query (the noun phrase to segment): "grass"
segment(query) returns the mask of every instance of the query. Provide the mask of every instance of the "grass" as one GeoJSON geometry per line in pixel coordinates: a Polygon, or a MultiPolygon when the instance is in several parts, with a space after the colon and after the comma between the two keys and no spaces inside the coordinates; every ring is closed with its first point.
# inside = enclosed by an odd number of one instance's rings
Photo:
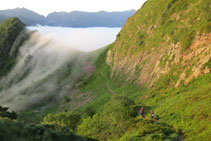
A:
{"type": "Polygon", "coordinates": [[[109,79],[109,75],[110,71],[108,66],[104,63],[106,55],[108,48],[99,56],[99,57],[96,63],[97,70],[91,77],[86,80],[84,80],[82,84],[80,86],[80,93],[89,92],[94,96],[94,99],[87,105],[78,109],[81,111],[82,111],[86,109],[88,107],[90,107],[98,111],[102,110],[103,106],[103,104],[107,103],[110,100],[111,96],[106,87],[106,83],[111,83],[111,81],[109,79]]]}
{"type": "Polygon", "coordinates": [[[114,46],[118,61],[122,59],[127,55],[128,56],[142,52],[148,51],[152,48],[163,48],[167,47],[173,43],[181,43],[182,47],[181,50],[184,51],[188,50],[194,39],[195,35],[199,34],[199,35],[208,33],[211,31],[210,16],[211,11],[209,7],[211,1],[207,0],[164,0],[160,1],[152,0],[148,0],[145,4],[135,15],[131,17],[120,32],[121,36],[117,38],[114,46]],[[168,43],[165,39],[165,37],[171,37],[168,43]]]}
{"type": "MultiPolygon", "coordinates": [[[[137,106],[143,105],[147,108],[151,109],[156,113],[154,114],[160,118],[159,122],[164,123],[173,127],[177,132],[177,134],[183,134],[186,140],[196,140],[210,139],[210,133],[209,135],[210,126],[209,122],[211,116],[209,111],[211,110],[210,98],[211,86],[211,74],[206,74],[197,79],[193,79],[186,85],[182,84],[177,88],[169,84],[175,83],[178,79],[178,75],[173,75],[174,72],[178,71],[179,66],[174,68],[172,72],[167,75],[162,76],[156,83],[152,90],[145,87],[139,87],[129,82],[126,82],[124,76],[120,74],[111,78],[110,77],[109,67],[105,63],[105,56],[107,49],[105,51],[100,57],[98,64],[97,70],[89,80],[81,86],[83,92],[87,91],[91,91],[94,96],[95,94],[95,99],[89,103],[89,104],[79,108],[82,113],[86,106],[90,106],[94,109],[99,113],[101,113],[105,104],[110,101],[112,95],[108,91],[105,86],[108,82],[109,87],[118,95],[126,96],[135,101],[137,106]]],[[[134,135],[131,131],[128,135],[134,135]]],[[[149,115],[147,109],[147,118],[149,115]]],[[[122,137],[125,138],[130,138],[128,137],[122,137]]],[[[135,136],[136,134],[134,129],[135,136]]]]}
{"type": "Polygon", "coordinates": [[[105,62],[107,52],[112,46],[113,45],[109,45],[99,57],[96,63],[97,69],[96,67],[96,72],[89,78],[83,81],[83,82],[80,86],[80,93],[84,93],[87,92],[91,93],[94,97],[94,98],[91,102],[86,105],[79,108],[76,110],[83,111],[88,107],[90,107],[94,109],[99,112],[104,108],[104,104],[106,104],[111,98],[113,94],[109,92],[108,88],[105,86],[108,86],[115,94],[122,95],[126,95],[130,98],[135,100],[138,95],[143,91],[139,91],[144,89],[145,88],[140,88],[135,85],[131,83],[126,83],[124,82],[126,77],[124,75],[120,76],[120,73],[118,76],[114,77],[111,80],[110,76],[111,72],[110,73],[110,68],[105,62]]]}
{"type": "Polygon", "coordinates": [[[161,67],[165,67],[165,66],[168,61],[170,56],[167,54],[161,59],[160,65],[161,67]]]}
{"type": "Polygon", "coordinates": [[[211,110],[210,97],[211,87],[211,74],[207,74],[198,79],[192,80],[189,84],[175,88],[171,88],[165,89],[161,92],[156,90],[152,90],[150,94],[145,95],[140,98],[141,103],[144,103],[145,105],[153,107],[154,112],[159,115],[162,121],[171,125],[177,130],[182,130],[184,133],[187,140],[201,140],[210,138],[209,129],[210,126],[209,121],[211,116],[209,111],[211,110]],[[154,97],[151,97],[152,93],[155,93],[154,97]],[[143,97],[150,97],[146,98],[143,97]]]}
{"type": "Polygon", "coordinates": [[[209,68],[210,70],[211,66],[211,57],[208,62],[203,65],[203,68],[209,68]]]}

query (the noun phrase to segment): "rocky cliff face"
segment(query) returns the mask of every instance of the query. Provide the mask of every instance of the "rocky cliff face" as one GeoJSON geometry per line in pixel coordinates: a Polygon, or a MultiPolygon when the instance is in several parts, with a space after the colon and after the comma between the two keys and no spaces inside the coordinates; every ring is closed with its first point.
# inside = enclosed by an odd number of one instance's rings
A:
{"type": "Polygon", "coordinates": [[[151,87],[160,79],[164,76],[168,77],[168,85],[178,87],[179,85],[188,83],[193,78],[197,78],[206,73],[211,73],[211,65],[210,67],[211,58],[211,2],[207,0],[191,0],[187,1],[179,0],[162,0],[158,1],[154,0],[148,0],[136,14],[129,19],[118,36],[114,45],[108,52],[106,62],[111,66],[112,70],[111,77],[120,73],[128,76],[126,81],[131,81],[137,84],[151,87]]]}

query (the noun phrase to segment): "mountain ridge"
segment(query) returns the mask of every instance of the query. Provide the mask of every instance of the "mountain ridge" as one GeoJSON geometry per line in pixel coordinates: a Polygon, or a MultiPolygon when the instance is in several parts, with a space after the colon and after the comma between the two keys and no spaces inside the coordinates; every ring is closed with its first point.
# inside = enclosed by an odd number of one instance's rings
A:
{"type": "Polygon", "coordinates": [[[0,22],[4,19],[10,17],[18,17],[23,22],[27,25],[30,26],[39,24],[40,25],[58,26],[67,27],[101,27],[99,26],[106,27],[122,27],[123,25],[129,17],[135,13],[135,10],[131,10],[119,12],[108,12],[104,11],[94,12],[74,11],[68,12],[55,12],[49,13],[46,17],[37,13],[32,11],[25,8],[14,8],[16,9],[0,10],[0,22]]]}

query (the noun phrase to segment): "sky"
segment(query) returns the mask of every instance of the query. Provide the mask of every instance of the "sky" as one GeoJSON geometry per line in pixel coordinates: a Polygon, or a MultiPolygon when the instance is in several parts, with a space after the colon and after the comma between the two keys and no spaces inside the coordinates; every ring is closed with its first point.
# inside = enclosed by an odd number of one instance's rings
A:
{"type": "Polygon", "coordinates": [[[120,11],[129,10],[133,9],[138,10],[146,0],[0,0],[0,10],[11,9],[19,7],[20,8],[24,7],[25,8],[29,9],[38,13],[45,16],[49,13],[56,11],[57,12],[64,11],[68,12],[76,10],[81,11],[96,12],[101,10],[108,11],[120,11]]]}

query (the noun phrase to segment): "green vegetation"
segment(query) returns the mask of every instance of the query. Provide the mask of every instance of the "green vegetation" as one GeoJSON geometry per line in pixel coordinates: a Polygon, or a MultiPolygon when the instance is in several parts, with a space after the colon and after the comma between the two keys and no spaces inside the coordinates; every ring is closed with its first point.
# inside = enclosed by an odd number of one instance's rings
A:
{"type": "Polygon", "coordinates": [[[45,124],[48,124],[57,125],[58,128],[64,128],[62,127],[66,126],[71,129],[74,130],[76,130],[76,128],[78,125],[81,119],[80,114],[71,112],[66,113],[62,112],[64,113],[52,114],[51,113],[46,116],[43,120],[44,125],[45,124]]]}
{"type": "MultiPolygon", "coordinates": [[[[96,71],[89,76],[84,76],[79,78],[75,87],[78,95],[84,94],[89,95],[85,101],[83,95],[79,100],[83,100],[88,103],[78,105],[73,109],[67,105],[76,100],[64,95],[64,101],[68,104],[63,106],[62,112],[52,113],[51,112],[59,111],[56,102],[50,106],[53,110],[52,111],[44,110],[38,121],[45,116],[40,124],[25,124],[4,118],[0,120],[0,140],[14,139],[17,135],[20,139],[37,140],[66,140],[70,139],[77,140],[85,140],[82,136],[99,140],[119,140],[123,141],[134,140],[144,140],[155,141],[170,140],[174,141],[184,139],[188,141],[196,140],[198,141],[211,140],[211,112],[211,73],[202,74],[186,83],[184,79],[177,87],[176,85],[183,70],[185,70],[185,79],[192,74],[192,69],[195,62],[182,66],[182,57],[178,59],[178,63],[168,67],[166,73],[161,73],[151,87],[147,84],[141,86],[135,84],[136,78],[132,79],[122,71],[115,71],[126,57],[130,62],[130,57],[134,55],[149,55],[149,57],[143,57],[141,63],[134,66],[135,70],[135,76],[139,76],[145,66],[150,67],[150,61],[154,59],[150,51],[156,49],[161,51],[161,58],[158,70],[165,67],[170,58],[172,59],[171,52],[179,48],[167,49],[172,44],[180,44],[182,49],[177,52],[182,53],[177,56],[182,56],[191,51],[189,48],[196,36],[199,35],[210,33],[210,22],[211,4],[209,0],[148,0],[134,16],[130,18],[119,34],[115,43],[107,47],[100,55],[94,64],[94,58],[85,58],[96,66],[96,71]],[[113,61],[110,65],[106,64],[108,50],[112,51],[113,58],[108,58],[113,61]],[[139,116],[138,110],[144,106],[146,119],[139,116]],[[155,114],[155,118],[151,119],[149,112],[152,110],[155,114]],[[18,130],[22,125],[24,130],[18,130]],[[63,112],[70,109],[73,111],[63,112]]],[[[58,71],[58,82],[62,81],[59,88],[70,79],[73,71],[72,64],[63,70],[58,71]]],[[[206,68],[210,69],[210,60],[203,65],[202,69],[206,68]]],[[[9,112],[4,107],[2,111],[8,113],[1,117],[12,117],[6,116],[9,112]]],[[[80,65],[77,70],[81,67],[80,65]]]]}
{"type": "Polygon", "coordinates": [[[11,68],[15,63],[15,61],[18,51],[18,49],[23,42],[24,41],[27,39],[27,35],[23,37],[14,45],[14,43],[18,36],[25,27],[25,25],[17,18],[11,18],[6,20],[0,24],[0,69],[0,77],[6,74],[11,68]]]}
{"type": "Polygon", "coordinates": [[[206,67],[210,69],[211,67],[211,57],[208,62],[203,65],[203,68],[207,68],[206,67]]]}
{"type": "Polygon", "coordinates": [[[101,53],[97,60],[95,64],[96,66],[96,71],[89,78],[85,79],[83,79],[81,85],[79,86],[80,88],[80,93],[86,93],[86,92],[90,93],[95,97],[92,101],[87,104],[83,106],[78,108],[77,111],[84,113],[85,109],[89,107],[93,109],[97,111],[95,112],[100,112],[104,109],[104,104],[108,102],[111,98],[113,94],[112,93],[120,94],[122,95],[126,95],[130,98],[136,98],[136,96],[140,95],[141,92],[139,92],[140,89],[144,91],[144,88],[139,88],[136,86],[132,84],[128,83],[124,83],[125,79],[126,78],[122,75],[124,77],[116,77],[110,78],[110,68],[105,62],[106,56],[108,49],[112,47],[114,45],[110,45],[101,53]],[[112,92],[108,90],[113,90],[112,92]]]}
{"type": "Polygon", "coordinates": [[[68,131],[68,129],[64,128],[60,131],[56,130],[57,129],[53,126],[47,125],[29,124],[25,125],[21,123],[17,122],[7,119],[1,119],[0,122],[0,140],[3,141],[14,141],[12,140],[19,141],[72,141],[70,140],[78,141],[87,141],[91,139],[88,139],[78,136],[72,132],[68,131]]]}
{"type": "MultiPolygon", "coordinates": [[[[59,126],[62,128],[57,128],[59,127],[55,125],[45,124],[32,124],[34,123],[27,124],[23,124],[25,123],[15,121],[14,119],[18,118],[17,117],[16,113],[12,112],[7,112],[8,108],[4,107],[0,107],[0,140],[3,141],[14,141],[12,140],[19,141],[73,141],[71,140],[78,141],[91,141],[92,139],[85,138],[77,135],[72,131],[69,130],[66,124],[63,126],[59,126]]],[[[71,118],[75,116],[74,115],[68,114],[70,119],[71,118]]],[[[48,116],[49,121],[51,116],[48,116]]],[[[75,119],[78,118],[76,115],[75,119]]]]}
{"type": "MultiPolygon", "coordinates": [[[[94,100],[87,105],[91,106],[99,112],[92,117],[89,117],[83,120],[83,122],[79,125],[78,130],[79,134],[102,140],[105,138],[109,140],[115,140],[119,139],[124,140],[165,140],[163,139],[176,140],[180,137],[189,140],[202,140],[211,138],[209,133],[210,127],[209,121],[211,116],[209,111],[211,110],[210,100],[211,84],[211,74],[207,74],[193,80],[187,84],[176,88],[170,83],[175,83],[177,76],[173,76],[173,72],[160,78],[155,85],[153,89],[141,88],[141,89],[129,83],[124,81],[119,77],[117,77],[110,79],[110,77],[98,80],[103,76],[95,74],[99,72],[97,71],[92,75],[96,77],[88,81],[83,87],[88,91],[95,88],[94,86],[98,87],[98,89],[103,89],[105,84],[105,80],[112,84],[111,89],[116,93],[109,102],[94,100]],[[143,120],[139,117],[136,118],[137,114],[133,115],[132,108],[137,106],[144,105],[148,113],[151,108],[154,111],[156,116],[159,116],[159,124],[149,120],[143,120]],[[123,110],[121,110],[121,106],[126,100],[121,100],[122,96],[127,96],[136,101],[131,103],[131,105],[123,106],[123,110]],[[115,135],[112,135],[112,128],[113,127],[119,127],[120,125],[125,127],[123,132],[115,129],[115,135]],[[105,104],[104,108],[100,108],[101,110],[95,104],[97,101],[103,105],[105,104]],[[125,121],[121,121],[121,117],[127,117],[125,121]],[[120,116],[116,122],[115,120],[115,115],[120,116]],[[132,111],[129,117],[128,117],[126,112],[132,111]],[[107,108],[112,111],[107,112],[107,108]],[[109,120],[111,115],[112,122],[109,120]],[[144,127],[138,125],[144,124],[144,127]],[[88,89],[90,86],[93,88],[88,89]],[[97,86],[92,84],[98,84],[97,86]],[[125,111],[122,114],[121,111],[125,111]],[[110,124],[113,122],[112,126],[110,124]]],[[[102,72],[104,71],[106,64],[101,60],[101,67],[97,68],[102,72]]],[[[99,91],[95,91],[95,96],[104,97],[99,94],[103,90],[99,91]]],[[[103,93],[106,93],[106,88],[103,93]]],[[[147,119],[149,116],[147,113],[147,119]]],[[[104,52],[101,57],[105,54],[104,52]]]]}
{"type": "Polygon", "coordinates": [[[89,117],[93,117],[96,113],[96,112],[93,108],[89,107],[87,107],[84,112],[85,112],[86,116],[89,117]]]}
{"type": "Polygon", "coordinates": [[[118,60],[122,59],[126,56],[130,56],[142,52],[148,51],[153,48],[164,48],[174,43],[182,43],[182,51],[186,51],[189,47],[194,39],[196,35],[206,34],[211,32],[211,19],[210,15],[211,13],[210,4],[210,0],[159,0],[161,1],[153,0],[148,0],[142,7],[142,8],[138,10],[136,14],[129,19],[124,26],[120,33],[121,35],[117,39],[114,45],[115,51],[118,51],[118,60]]]}
{"type": "Polygon", "coordinates": [[[160,116],[160,121],[168,124],[173,126],[177,131],[181,130],[184,134],[186,140],[199,140],[210,139],[211,137],[209,133],[211,125],[209,121],[211,116],[209,111],[211,110],[211,106],[210,102],[211,98],[210,96],[211,92],[211,74],[207,74],[197,79],[193,79],[191,82],[186,85],[181,86],[177,88],[173,87],[168,87],[161,90],[154,89],[145,95],[141,96],[140,101],[146,105],[153,107],[154,111],[160,116]],[[149,98],[143,98],[147,96],[149,98]]]}
{"type": "Polygon", "coordinates": [[[135,103],[131,100],[126,97],[122,96],[113,96],[110,102],[109,102],[105,105],[104,109],[101,113],[97,114],[92,118],[87,118],[83,120],[82,124],[79,125],[78,129],[78,133],[82,135],[90,137],[101,140],[129,140],[133,139],[140,140],[151,139],[151,140],[155,139],[160,140],[169,139],[176,140],[177,136],[175,132],[168,126],[160,123],[155,123],[154,121],[148,120],[144,120],[139,117],[137,117],[137,114],[133,107],[135,103]]]}
{"type": "Polygon", "coordinates": [[[167,53],[161,60],[160,65],[161,67],[165,67],[166,64],[169,59],[169,55],[167,53]]]}

